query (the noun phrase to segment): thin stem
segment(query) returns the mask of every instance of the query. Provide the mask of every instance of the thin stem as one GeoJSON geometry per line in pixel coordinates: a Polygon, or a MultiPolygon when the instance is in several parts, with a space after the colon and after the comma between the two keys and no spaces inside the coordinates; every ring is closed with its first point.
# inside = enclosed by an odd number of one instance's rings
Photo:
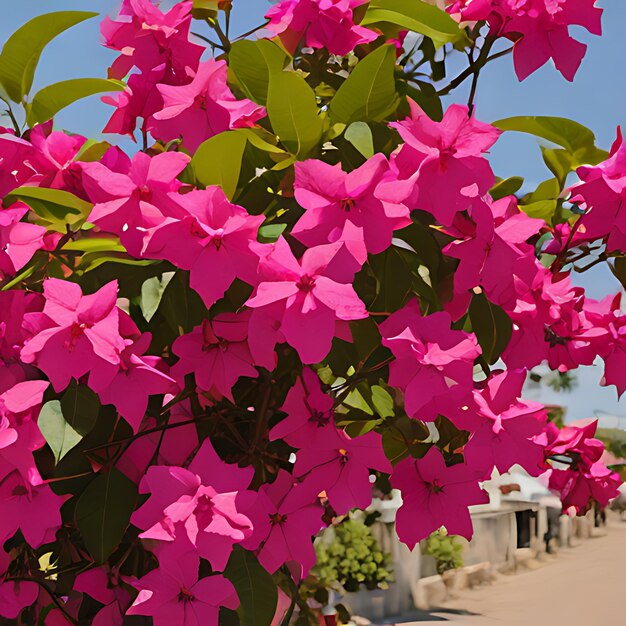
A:
{"type": "Polygon", "coordinates": [[[20,137],[21,135],[21,130],[18,122],[9,103],[5,101],[7,108],[6,112],[11,120],[12,123],[16,134],[16,136],[20,137]]]}
{"type": "Polygon", "coordinates": [[[208,24],[215,32],[220,40],[222,49],[226,52],[229,52],[231,48],[231,43],[227,36],[222,29],[219,23],[219,19],[206,19],[208,24]]]}
{"type": "Polygon", "coordinates": [[[247,37],[264,28],[269,22],[270,21],[266,21],[266,22],[250,30],[243,34],[236,37],[234,41],[238,41],[247,37]]]}
{"type": "Polygon", "coordinates": [[[190,33],[200,39],[204,41],[214,48],[218,48],[223,51],[225,51],[223,47],[218,43],[213,41],[207,37],[195,32],[190,33]]]}
{"type": "Polygon", "coordinates": [[[471,76],[474,76],[474,81],[477,81],[476,76],[489,60],[489,53],[496,39],[487,39],[480,50],[478,57],[474,60],[470,60],[470,65],[446,86],[437,92],[437,95],[442,96],[447,95],[457,87],[461,85],[465,80],[471,76]]]}

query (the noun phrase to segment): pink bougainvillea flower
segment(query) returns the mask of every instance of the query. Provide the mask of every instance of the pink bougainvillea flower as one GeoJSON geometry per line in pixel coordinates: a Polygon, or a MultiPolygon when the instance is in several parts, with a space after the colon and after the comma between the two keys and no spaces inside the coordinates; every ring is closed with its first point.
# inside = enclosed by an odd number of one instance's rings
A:
{"type": "MultiPolygon", "coordinates": [[[[33,486],[43,483],[35,463],[32,453],[46,444],[37,424],[38,411],[43,401],[43,394],[50,384],[46,381],[36,380],[17,383],[0,395],[0,460],[5,461],[6,471],[17,469],[24,480],[33,486]]],[[[0,478],[4,478],[4,471],[0,468],[0,478]]]]}
{"type": "Polygon", "coordinates": [[[389,166],[385,155],[377,154],[359,168],[346,174],[339,165],[333,166],[317,160],[312,160],[296,163],[294,188],[296,200],[306,211],[293,228],[292,234],[308,247],[342,240],[360,265],[365,262],[367,253],[376,254],[381,253],[391,245],[393,231],[410,224],[409,211],[403,204],[387,202],[377,197],[377,188],[382,180],[389,178],[389,166]],[[357,241],[353,243],[346,239],[345,227],[348,221],[358,230],[357,241]]]}
{"type": "Polygon", "coordinates": [[[39,587],[37,583],[21,581],[0,582],[0,616],[4,617],[8,619],[15,620],[23,609],[34,604],[37,599],[39,592],[39,587]]]}
{"type": "Polygon", "coordinates": [[[454,224],[447,232],[461,239],[450,244],[443,250],[445,254],[461,260],[454,276],[454,288],[457,293],[466,293],[476,287],[481,287],[490,301],[506,308],[515,308],[517,294],[515,277],[528,263],[535,264],[534,247],[525,242],[546,224],[543,220],[530,218],[517,208],[516,198],[510,196],[494,202],[479,203],[473,206],[470,212],[473,222],[459,215],[454,224]]]}
{"type": "Polygon", "coordinates": [[[146,575],[134,584],[140,592],[131,607],[126,611],[126,615],[142,615],[151,616],[154,626],[218,626],[219,610],[221,606],[234,610],[239,604],[235,590],[231,582],[219,574],[199,579],[200,558],[193,548],[185,543],[175,542],[159,551],[159,567],[146,575]]]}
{"type": "Polygon", "coordinates": [[[265,17],[270,20],[267,28],[269,32],[278,35],[288,50],[294,52],[298,45],[303,39],[306,46],[318,49],[325,48],[332,54],[344,56],[354,49],[357,45],[368,43],[380,36],[374,31],[354,24],[353,10],[364,4],[366,0],[282,0],[269,10],[265,17]]]}
{"type": "Polygon", "coordinates": [[[28,206],[21,202],[16,202],[7,209],[0,211],[0,277],[12,276],[29,262],[37,250],[44,248],[44,237],[47,228],[26,222],[20,221],[30,210],[28,206]]]}
{"type": "Polygon", "coordinates": [[[62,522],[60,509],[63,502],[72,496],[58,496],[54,494],[48,485],[33,486],[24,480],[19,472],[15,471],[4,478],[0,486],[0,498],[3,514],[0,518],[0,542],[3,543],[13,535],[19,529],[30,546],[35,548],[54,540],[56,532],[61,526],[62,522]]]}
{"type": "Polygon", "coordinates": [[[460,535],[469,540],[474,535],[468,505],[485,504],[489,502],[489,495],[479,487],[478,481],[481,477],[478,472],[464,464],[447,467],[440,451],[433,446],[422,459],[407,458],[396,465],[391,476],[392,486],[402,492],[403,506],[397,511],[396,528],[399,537],[411,549],[421,540],[426,538],[441,527],[445,526],[449,534],[460,535]]]}
{"type": "Polygon", "coordinates": [[[609,470],[602,462],[597,462],[586,468],[568,469],[553,469],[550,474],[549,481],[549,487],[560,494],[564,511],[573,506],[577,513],[583,515],[589,510],[595,500],[603,507],[619,494],[619,487],[622,481],[618,474],[609,470]]]}
{"type": "Polygon", "coordinates": [[[455,0],[450,3],[449,11],[463,21],[488,21],[493,35],[502,35],[516,42],[513,53],[515,70],[519,80],[523,80],[546,63],[552,58],[556,67],[566,79],[572,81],[586,52],[586,45],[572,38],[569,32],[570,26],[582,26],[593,34],[600,35],[602,9],[594,5],[596,0],[455,0]]]}
{"type": "Polygon", "coordinates": [[[477,420],[472,426],[473,435],[465,449],[467,463],[473,467],[485,467],[485,477],[489,478],[494,465],[501,474],[507,472],[513,464],[520,464],[531,476],[537,476],[545,471],[543,464],[543,447],[532,438],[541,433],[547,417],[544,406],[538,403],[519,399],[526,376],[526,370],[513,370],[491,376],[482,389],[474,391],[474,402],[472,408],[477,420]]]}
{"type": "Polygon", "coordinates": [[[323,509],[319,502],[317,485],[307,481],[299,483],[286,471],[280,470],[274,483],[261,485],[255,506],[248,512],[254,527],[253,535],[243,544],[244,549],[257,550],[259,562],[268,572],[273,573],[285,563],[295,563],[300,567],[300,580],[306,576],[315,563],[316,558],[312,539],[324,526],[322,519],[323,509]]]}
{"type": "Polygon", "coordinates": [[[621,308],[622,293],[613,296],[609,296],[602,301],[598,302],[587,299],[585,303],[585,315],[595,328],[605,328],[606,334],[599,339],[597,350],[604,360],[605,368],[601,385],[614,385],[620,397],[626,390],[626,379],[623,374],[626,369],[626,315],[621,308]]]}
{"type": "Polygon", "coordinates": [[[308,480],[319,486],[319,492],[324,491],[331,505],[337,514],[343,515],[353,508],[363,509],[371,505],[372,493],[372,485],[370,481],[370,470],[375,470],[391,474],[391,464],[383,452],[381,434],[370,432],[353,439],[340,430],[336,429],[323,439],[318,439],[315,446],[307,446],[298,451],[293,471],[295,476],[302,478],[308,475],[308,480]]]}
{"type": "Polygon", "coordinates": [[[176,178],[189,162],[189,157],[182,153],[165,152],[153,157],[139,151],[130,162],[128,171],[123,173],[112,171],[101,162],[82,163],[84,187],[90,199],[95,204],[88,220],[103,230],[117,234],[128,251],[135,256],[141,256],[145,229],[158,225],[168,216],[183,214],[176,193],[182,185],[176,178]]]}
{"type": "Polygon", "coordinates": [[[100,27],[105,47],[122,52],[108,71],[111,78],[123,79],[134,66],[143,72],[147,72],[162,65],[164,75],[171,73],[184,73],[186,67],[197,68],[203,48],[189,41],[189,34],[191,22],[192,2],[178,2],[165,14],[150,0],[123,0],[117,20],[105,17],[100,27]]]}
{"type": "Polygon", "coordinates": [[[116,303],[118,288],[117,281],[112,281],[93,294],[84,296],[78,284],[49,277],[44,283],[45,306],[42,313],[31,313],[26,315],[36,330],[34,334],[25,344],[21,351],[21,358],[26,363],[34,363],[46,374],[56,391],[64,389],[73,377],[77,380],[86,373],[111,364],[116,365],[120,363],[120,354],[127,345],[118,332],[119,317],[116,303]]]}
{"type": "Polygon", "coordinates": [[[548,428],[547,433],[548,438],[545,453],[547,457],[554,455],[573,455],[588,466],[600,460],[605,448],[603,443],[599,440],[594,438],[598,423],[597,418],[569,424],[560,429],[548,428]]]}
{"type": "MultiPolygon", "coordinates": [[[[139,118],[142,120],[141,127],[142,134],[147,137],[149,125],[152,121],[152,115],[163,108],[163,100],[156,87],[163,79],[163,67],[159,66],[152,71],[140,74],[136,73],[129,76],[124,90],[103,96],[101,100],[106,104],[113,106],[115,110],[103,130],[104,133],[115,133],[128,136],[135,142],[135,132],[139,118]]],[[[188,77],[181,84],[188,83],[188,77]]]]}
{"type": "Polygon", "coordinates": [[[171,375],[181,382],[185,375],[194,372],[197,386],[217,400],[226,397],[233,402],[232,388],[239,378],[243,376],[254,378],[259,377],[247,343],[249,311],[237,314],[231,313],[218,314],[212,321],[205,320],[190,333],[177,338],[172,347],[173,352],[181,359],[172,367],[171,375]]]}
{"type": "Polygon", "coordinates": [[[260,283],[246,305],[257,310],[280,302],[282,306],[280,329],[287,342],[297,350],[303,362],[309,364],[321,361],[330,350],[337,320],[355,320],[367,317],[367,310],[348,281],[352,278],[341,263],[340,253],[345,248],[342,243],[328,244],[307,249],[300,261],[296,259],[286,241],[281,237],[271,248],[266,246],[267,253],[259,259],[260,283]]]}
{"type": "MultiPolygon", "coordinates": [[[[139,483],[150,464],[174,466],[183,466],[197,448],[199,443],[196,427],[194,423],[189,400],[184,400],[171,407],[168,425],[174,426],[164,431],[155,430],[157,426],[156,418],[147,417],[143,420],[140,432],[153,431],[149,434],[145,434],[133,441],[126,451],[116,463],[116,467],[134,482],[139,483]],[[153,456],[158,453],[156,460],[153,456]]],[[[168,403],[174,398],[167,394],[164,398],[164,404],[168,403]]]]}
{"type": "Polygon", "coordinates": [[[83,195],[80,179],[80,166],[75,159],[87,140],[83,135],[70,135],[61,131],[54,131],[51,119],[48,123],[38,124],[28,131],[27,136],[33,147],[34,151],[32,162],[37,174],[30,179],[29,183],[44,187],[68,190],[78,195],[83,195]]]}
{"type": "Polygon", "coordinates": [[[123,613],[131,603],[131,595],[121,583],[128,582],[116,572],[110,570],[107,566],[93,568],[81,573],[76,577],[73,587],[75,591],[88,594],[95,600],[104,605],[93,620],[93,626],[123,626],[123,613]]]}
{"type": "Polygon", "coordinates": [[[98,394],[102,404],[113,404],[121,415],[133,427],[133,433],[137,432],[146,412],[149,396],[178,392],[177,382],[166,373],[167,366],[160,357],[144,355],[149,346],[151,339],[151,333],[145,333],[139,340],[125,348],[121,353],[119,365],[112,365],[108,368],[102,368],[92,373],[89,378],[89,386],[98,394]]]}
{"type": "Polygon", "coordinates": [[[4,196],[14,189],[25,184],[36,172],[31,163],[36,156],[35,151],[30,143],[24,139],[16,137],[14,131],[10,131],[6,128],[0,127],[0,196],[4,196]]]}
{"type": "Polygon", "coordinates": [[[438,312],[422,317],[418,302],[414,299],[402,309],[391,315],[380,327],[384,345],[390,349],[396,358],[390,365],[389,384],[403,389],[405,394],[405,409],[409,415],[427,421],[432,421],[440,414],[444,414],[452,419],[469,400],[473,386],[473,365],[480,352],[475,336],[458,330],[451,330],[451,318],[446,312],[438,312]]]}
{"type": "Polygon", "coordinates": [[[237,100],[227,85],[227,62],[210,59],[201,63],[191,82],[187,85],[165,85],[161,84],[157,86],[163,98],[164,104],[163,109],[154,114],[150,130],[154,137],[165,142],[180,138],[187,151],[194,152],[202,142],[224,131],[231,129],[250,127],[267,114],[264,108],[247,99],[237,100]]]}
{"type": "Polygon", "coordinates": [[[222,297],[235,278],[248,279],[256,274],[258,258],[250,249],[249,242],[256,240],[257,230],[264,220],[264,216],[251,216],[241,207],[230,203],[220,187],[214,186],[204,190],[192,191],[184,195],[181,200],[185,212],[176,218],[168,218],[148,232],[144,255],[150,258],[167,259],[181,269],[190,270],[190,286],[201,295],[208,308],[222,297]],[[211,280],[206,279],[210,274],[211,280]]]}
{"type": "Polygon", "coordinates": [[[618,127],[617,138],[613,145],[608,159],[596,166],[585,166],[578,168],[577,173],[582,181],[571,188],[571,201],[576,203],[586,211],[576,229],[582,233],[587,240],[605,239],[608,251],[626,252],[626,145],[623,140],[621,131],[618,127]]]}
{"type": "Polygon", "coordinates": [[[468,116],[468,107],[454,104],[448,107],[441,122],[433,121],[414,101],[410,100],[411,117],[391,124],[399,133],[405,143],[394,153],[391,163],[399,179],[412,182],[415,186],[407,199],[405,187],[393,181],[381,185],[379,193],[390,200],[396,191],[399,199],[412,209],[419,209],[432,213],[443,225],[450,225],[457,212],[465,210],[478,203],[494,184],[495,178],[488,161],[481,156],[495,143],[501,132],[493,126],[479,122],[472,116],[468,116]]]}
{"type": "Polygon", "coordinates": [[[281,409],[288,416],[273,427],[269,434],[270,440],[283,439],[292,446],[299,448],[311,447],[315,449],[328,438],[334,436],[335,431],[333,406],[334,402],[333,398],[322,391],[319,376],[311,369],[306,366],[289,392],[281,409]]]}
{"type": "Polygon", "coordinates": [[[252,530],[250,519],[241,512],[241,508],[249,509],[254,501],[255,494],[245,490],[252,477],[252,468],[241,469],[223,462],[216,454],[208,438],[203,444],[187,470],[181,467],[151,466],[140,484],[140,493],[152,493],[149,500],[133,514],[132,523],[144,530],[140,537],[170,542],[186,537],[202,556],[209,560],[215,570],[224,570],[234,544],[239,543],[250,537],[252,530]]]}
{"type": "Polygon", "coordinates": [[[591,365],[597,355],[596,345],[608,331],[600,327],[595,327],[587,320],[584,309],[585,295],[582,288],[572,286],[569,277],[566,276],[555,282],[551,272],[539,266],[532,277],[530,284],[524,288],[525,295],[518,299],[515,309],[508,312],[513,322],[513,335],[502,356],[508,367],[516,369],[534,367],[546,359],[551,368],[563,372],[584,365],[591,365]]]}

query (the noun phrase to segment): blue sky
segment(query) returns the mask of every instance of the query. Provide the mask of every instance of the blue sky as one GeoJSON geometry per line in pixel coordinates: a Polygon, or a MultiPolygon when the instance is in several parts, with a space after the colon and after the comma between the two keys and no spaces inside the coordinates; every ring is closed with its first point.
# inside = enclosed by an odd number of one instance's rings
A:
{"type": "MultiPolygon", "coordinates": [[[[550,65],[545,66],[521,84],[516,79],[510,58],[500,59],[488,66],[481,75],[478,92],[476,113],[479,120],[490,121],[517,115],[553,115],[572,118],[594,130],[600,147],[609,148],[618,125],[626,126],[626,83],[614,66],[623,61],[626,44],[623,35],[623,27],[626,22],[626,2],[622,0],[601,0],[597,3],[605,9],[603,21],[604,36],[599,38],[577,29],[576,36],[590,46],[574,83],[569,83],[550,65]]],[[[99,44],[99,24],[96,18],[75,27],[52,42],[45,52],[35,78],[35,89],[50,83],[74,77],[103,76],[114,55],[99,44]]],[[[566,404],[569,408],[569,419],[576,419],[589,416],[597,409],[609,412],[626,414],[626,401],[618,402],[613,388],[603,389],[598,386],[602,368],[592,367],[578,370],[579,386],[572,394],[556,394],[546,390],[541,397],[544,401],[566,404]]],[[[537,183],[551,176],[542,163],[536,139],[513,133],[502,137],[493,149],[490,160],[498,176],[522,175],[531,183],[537,183]]],[[[20,0],[11,4],[11,9],[5,12],[0,23],[0,42],[4,41],[22,23],[46,10],[85,10],[114,15],[119,5],[118,0],[55,0],[54,5],[37,0],[20,0]]],[[[58,116],[57,125],[90,136],[97,136],[110,115],[110,108],[98,102],[97,97],[74,105],[58,116]]],[[[263,14],[271,4],[268,0],[234,0],[232,34],[240,34],[261,23],[263,14]]],[[[616,281],[603,268],[576,277],[577,282],[586,287],[590,296],[601,297],[618,289],[616,281]]],[[[463,102],[467,93],[462,89],[456,92],[455,100],[463,102]]]]}

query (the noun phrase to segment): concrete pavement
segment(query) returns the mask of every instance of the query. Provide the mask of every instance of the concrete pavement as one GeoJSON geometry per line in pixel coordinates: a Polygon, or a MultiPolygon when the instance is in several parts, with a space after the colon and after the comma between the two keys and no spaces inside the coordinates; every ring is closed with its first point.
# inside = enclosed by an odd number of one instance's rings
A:
{"type": "Polygon", "coordinates": [[[512,575],[502,575],[491,585],[459,592],[457,598],[447,603],[440,611],[422,612],[381,623],[386,625],[423,626],[430,624],[441,626],[516,626],[619,626],[626,624],[626,523],[612,517],[609,521],[608,535],[587,540],[577,547],[560,550],[557,557],[551,558],[539,568],[512,575]]]}

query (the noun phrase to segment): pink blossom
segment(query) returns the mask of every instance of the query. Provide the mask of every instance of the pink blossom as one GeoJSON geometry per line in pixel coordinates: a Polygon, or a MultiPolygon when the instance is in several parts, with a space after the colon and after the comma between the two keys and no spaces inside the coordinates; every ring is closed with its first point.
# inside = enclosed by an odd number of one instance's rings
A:
{"type": "Polygon", "coordinates": [[[40,186],[66,190],[81,196],[83,195],[80,179],[80,167],[75,159],[87,140],[86,138],[80,135],[72,135],[59,131],[54,131],[52,121],[42,124],[38,124],[29,131],[28,137],[36,153],[36,160],[35,167],[38,173],[28,182],[32,184],[36,182],[40,186]]]}
{"type": "Polygon", "coordinates": [[[163,74],[167,77],[171,73],[184,73],[186,67],[197,68],[203,48],[189,41],[189,33],[191,22],[191,2],[177,2],[166,15],[151,0],[123,0],[119,15],[115,21],[106,16],[100,25],[105,47],[122,52],[108,71],[111,78],[123,79],[134,66],[143,72],[147,72],[159,66],[164,66],[163,74]]]}
{"type": "MultiPolygon", "coordinates": [[[[0,584],[0,616],[9,620],[15,620],[23,609],[36,603],[39,592],[39,586],[36,582],[22,581],[3,581],[0,584]]],[[[0,574],[4,577],[10,560],[8,555],[4,551],[0,549],[0,574]]]]}
{"type": "Polygon", "coordinates": [[[320,491],[324,491],[335,512],[340,515],[348,513],[351,508],[363,509],[371,505],[372,493],[372,485],[370,481],[370,469],[391,474],[391,465],[383,450],[381,437],[378,433],[370,432],[353,439],[340,430],[336,429],[323,439],[318,439],[315,446],[308,445],[297,452],[294,468],[294,476],[302,478],[306,475],[311,482],[319,485],[320,491]]]}
{"type": "Polygon", "coordinates": [[[172,377],[182,381],[183,376],[193,372],[199,388],[217,400],[226,397],[233,402],[232,388],[240,377],[244,376],[254,378],[259,377],[247,343],[249,311],[238,314],[228,313],[217,315],[212,322],[205,320],[190,333],[177,338],[171,349],[180,359],[171,369],[172,377]]]}
{"type": "Polygon", "coordinates": [[[360,265],[365,262],[367,253],[378,254],[390,247],[393,231],[410,224],[409,211],[404,205],[385,201],[377,196],[377,188],[380,182],[389,178],[389,165],[384,155],[377,154],[360,167],[349,173],[343,172],[340,165],[332,166],[321,161],[313,160],[296,163],[294,188],[296,200],[306,211],[291,231],[296,238],[309,247],[342,240],[360,265]],[[346,237],[346,223],[351,223],[357,232],[353,241],[346,237]]]}
{"type": "Polygon", "coordinates": [[[626,252],[626,146],[622,138],[621,129],[618,128],[617,138],[613,145],[608,159],[596,166],[585,166],[578,168],[577,173],[581,181],[570,189],[572,194],[571,201],[576,203],[586,210],[576,228],[587,240],[606,239],[607,251],[626,252]]]}
{"type": "Polygon", "coordinates": [[[274,426],[269,433],[270,440],[283,439],[292,446],[299,448],[309,447],[313,449],[318,449],[324,441],[334,436],[335,430],[334,421],[333,398],[322,391],[320,381],[316,373],[306,366],[294,385],[289,391],[281,410],[286,413],[287,417],[274,426]]]}
{"type": "Polygon", "coordinates": [[[83,183],[91,201],[95,203],[88,220],[101,229],[118,235],[128,251],[135,256],[141,256],[145,229],[159,225],[167,216],[178,215],[183,213],[176,193],[182,185],[176,178],[189,162],[189,157],[181,153],[164,153],[151,157],[139,151],[130,162],[128,171],[123,173],[113,171],[100,162],[83,163],[83,183]]]}
{"type": "Polygon", "coordinates": [[[31,144],[24,139],[16,137],[14,132],[0,126],[0,196],[4,196],[14,189],[25,184],[36,172],[30,161],[36,156],[31,144]]]}
{"type": "Polygon", "coordinates": [[[296,259],[285,240],[281,237],[259,260],[260,283],[246,305],[257,310],[281,302],[280,329],[287,342],[295,348],[304,363],[320,362],[329,352],[337,320],[354,320],[368,317],[365,307],[348,281],[353,277],[341,265],[342,243],[330,244],[307,249],[300,261],[296,259]]]}
{"type": "Polygon", "coordinates": [[[495,143],[501,132],[492,126],[479,122],[472,116],[468,116],[468,107],[454,104],[446,110],[441,122],[434,121],[413,101],[409,99],[411,117],[391,124],[398,132],[405,143],[392,156],[392,169],[396,170],[400,180],[406,180],[414,185],[412,193],[406,198],[405,186],[392,182],[382,185],[379,192],[389,199],[393,198],[396,189],[397,199],[413,209],[419,209],[432,213],[443,225],[450,225],[456,213],[465,210],[478,203],[493,185],[495,179],[489,163],[482,155],[495,143]]]}
{"type": "Polygon", "coordinates": [[[133,433],[137,432],[146,412],[149,396],[178,392],[178,385],[166,372],[167,366],[160,357],[143,355],[149,346],[151,339],[151,333],[145,333],[140,339],[128,346],[121,352],[119,365],[112,365],[108,368],[102,368],[92,373],[89,379],[89,386],[98,394],[102,404],[113,404],[121,415],[133,427],[133,433]]]}
{"type": "Polygon", "coordinates": [[[451,330],[451,319],[448,313],[438,312],[422,317],[418,302],[413,300],[402,309],[396,312],[380,325],[384,345],[390,349],[396,358],[390,365],[389,384],[403,389],[405,394],[405,409],[409,415],[427,421],[433,421],[440,413],[452,418],[461,413],[460,408],[469,401],[473,384],[473,365],[480,352],[475,336],[458,330],[451,330]]]}
{"type": "Polygon", "coordinates": [[[180,198],[185,211],[178,216],[168,218],[148,232],[144,255],[150,258],[167,259],[181,269],[190,270],[190,286],[201,295],[207,308],[222,298],[236,277],[244,279],[255,275],[258,259],[249,248],[249,242],[255,240],[258,228],[264,220],[264,216],[250,216],[244,208],[230,203],[220,187],[213,186],[205,190],[191,191],[180,198]],[[209,274],[212,280],[206,279],[209,274]]]}
{"type": "Polygon", "coordinates": [[[493,34],[500,34],[516,42],[513,54],[515,70],[519,80],[523,80],[551,59],[565,78],[572,81],[586,51],[587,46],[571,37],[569,33],[569,26],[582,26],[593,34],[600,35],[602,9],[595,6],[595,0],[454,0],[449,10],[460,15],[463,21],[488,20],[493,34]]]}
{"type": "MultiPolygon", "coordinates": [[[[122,584],[122,577],[116,572],[111,570],[106,566],[91,569],[81,573],[76,577],[73,587],[75,591],[88,594],[95,600],[104,605],[93,620],[93,626],[122,626],[123,622],[122,611],[126,610],[131,602],[131,595],[122,584]]],[[[127,578],[123,582],[128,582],[127,578]]]]}
{"type": "Polygon", "coordinates": [[[420,541],[444,525],[449,534],[460,535],[469,540],[474,535],[468,505],[485,504],[489,502],[488,494],[480,488],[478,482],[480,474],[463,463],[447,467],[440,451],[433,446],[422,459],[406,458],[395,466],[391,479],[392,486],[402,492],[403,506],[397,511],[396,528],[399,537],[411,549],[420,541]]]}
{"type": "Polygon", "coordinates": [[[120,364],[120,354],[126,346],[119,333],[118,324],[119,317],[116,302],[118,288],[117,281],[112,281],[93,294],[84,296],[78,284],[49,277],[44,283],[44,296],[46,300],[43,312],[26,314],[37,330],[21,349],[21,358],[26,363],[34,363],[46,374],[56,391],[64,389],[73,377],[77,380],[86,373],[110,364],[120,364]]]}
{"type": "Polygon", "coordinates": [[[235,610],[239,604],[233,584],[221,575],[214,575],[199,579],[200,560],[198,555],[189,545],[176,542],[164,548],[159,553],[159,567],[146,575],[134,584],[140,591],[132,606],[127,610],[126,615],[151,615],[154,626],[218,626],[219,607],[223,606],[235,610]]]}
{"type": "Polygon", "coordinates": [[[472,408],[476,421],[470,427],[473,432],[472,436],[464,451],[468,464],[473,467],[485,467],[485,477],[489,478],[494,465],[501,474],[507,472],[513,464],[520,464],[532,477],[543,473],[543,447],[532,439],[540,434],[546,421],[546,413],[542,404],[519,399],[526,376],[526,370],[513,370],[497,374],[488,379],[482,389],[473,391],[474,401],[472,408]]]}
{"type": "Polygon", "coordinates": [[[186,149],[193,153],[202,142],[217,134],[230,129],[250,127],[267,114],[264,108],[247,99],[237,100],[227,85],[227,62],[210,59],[201,63],[190,84],[180,86],[160,84],[157,87],[163,98],[164,104],[162,109],[154,114],[150,129],[154,137],[166,142],[181,138],[186,149]]]}
{"type": "Polygon", "coordinates": [[[62,504],[71,496],[58,496],[53,493],[49,486],[45,485],[34,486],[28,483],[15,471],[4,478],[0,485],[0,498],[3,514],[0,518],[0,541],[3,543],[13,535],[19,529],[30,546],[36,548],[54,540],[56,532],[60,527],[62,522],[60,509],[62,504]]]}
{"type": "Polygon", "coordinates": [[[325,48],[332,54],[344,56],[354,49],[357,45],[368,43],[378,38],[378,33],[354,23],[353,10],[364,4],[366,0],[282,0],[268,11],[265,17],[270,20],[267,27],[270,32],[279,36],[284,46],[293,53],[303,38],[306,46],[318,49],[325,48]]]}
{"type": "Polygon", "coordinates": [[[36,380],[17,383],[11,388],[3,392],[0,396],[0,460],[5,462],[5,470],[0,469],[0,478],[4,477],[5,473],[17,469],[24,480],[30,484],[35,485],[41,484],[42,480],[34,460],[32,453],[45,445],[45,441],[37,425],[37,418],[40,407],[43,401],[43,394],[49,385],[47,381],[36,380]]]}
{"type": "Polygon", "coordinates": [[[586,316],[594,327],[606,329],[606,333],[598,342],[597,349],[604,361],[605,366],[604,375],[601,384],[606,385],[615,385],[618,395],[621,396],[626,390],[626,381],[624,375],[626,364],[626,316],[621,308],[622,293],[613,296],[609,296],[600,302],[585,300],[585,312],[586,316]]]}
{"type": "Polygon", "coordinates": [[[585,295],[582,288],[572,286],[567,276],[555,282],[551,273],[540,267],[524,287],[525,295],[518,299],[515,309],[508,313],[513,321],[513,336],[502,356],[507,366],[513,368],[532,367],[546,360],[551,368],[562,372],[584,365],[590,365],[597,355],[596,344],[607,331],[592,325],[586,317],[584,310],[585,295]]]}
{"type": "Polygon", "coordinates": [[[284,563],[296,563],[300,568],[300,580],[306,576],[315,563],[316,558],[311,538],[321,530],[324,525],[321,518],[323,510],[317,497],[318,491],[317,485],[307,481],[298,484],[288,472],[281,470],[273,483],[262,485],[254,506],[249,512],[255,532],[242,546],[247,549],[258,550],[257,555],[260,563],[268,572],[273,573],[284,563]]]}
{"type": "Polygon", "coordinates": [[[461,260],[454,276],[454,288],[457,293],[465,293],[477,287],[481,287],[490,301],[506,308],[514,308],[518,294],[516,276],[525,270],[525,266],[535,264],[534,247],[525,242],[546,224],[542,220],[530,218],[518,209],[515,197],[507,197],[494,202],[479,203],[473,206],[470,212],[473,223],[459,214],[453,226],[447,233],[463,239],[451,243],[443,250],[445,254],[461,260]]]}
{"type": "Polygon", "coordinates": [[[140,493],[152,493],[151,498],[133,514],[132,523],[145,531],[139,537],[169,542],[185,538],[195,546],[202,557],[208,559],[215,570],[224,570],[234,544],[242,542],[252,534],[252,526],[248,517],[241,512],[241,507],[246,508],[252,506],[254,493],[244,491],[251,479],[251,472],[224,463],[217,455],[207,438],[188,468],[160,466],[151,466],[140,484],[140,493]]]}
{"type": "Polygon", "coordinates": [[[26,222],[20,221],[30,210],[28,206],[21,202],[16,202],[7,209],[0,211],[0,273],[2,277],[12,276],[29,262],[37,250],[44,248],[44,236],[47,228],[26,222]]]}
{"type": "MultiPolygon", "coordinates": [[[[190,406],[189,400],[175,404],[171,409],[168,424],[169,428],[163,431],[158,430],[140,437],[134,441],[116,463],[116,467],[134,482],[139,482],[147,470],[150,464],[174,466],[182,466],[198,446],[198,436],[190,406]],[[154,456],[158,450],[158,456],[154,460],[154,456]]],[[[156,429],[157,425],[155,418],[146,417],[139,432],[156,429]]],[[[172,400],[172,396],[165,396],[164,401],[166,403],[172,400]]]]}

